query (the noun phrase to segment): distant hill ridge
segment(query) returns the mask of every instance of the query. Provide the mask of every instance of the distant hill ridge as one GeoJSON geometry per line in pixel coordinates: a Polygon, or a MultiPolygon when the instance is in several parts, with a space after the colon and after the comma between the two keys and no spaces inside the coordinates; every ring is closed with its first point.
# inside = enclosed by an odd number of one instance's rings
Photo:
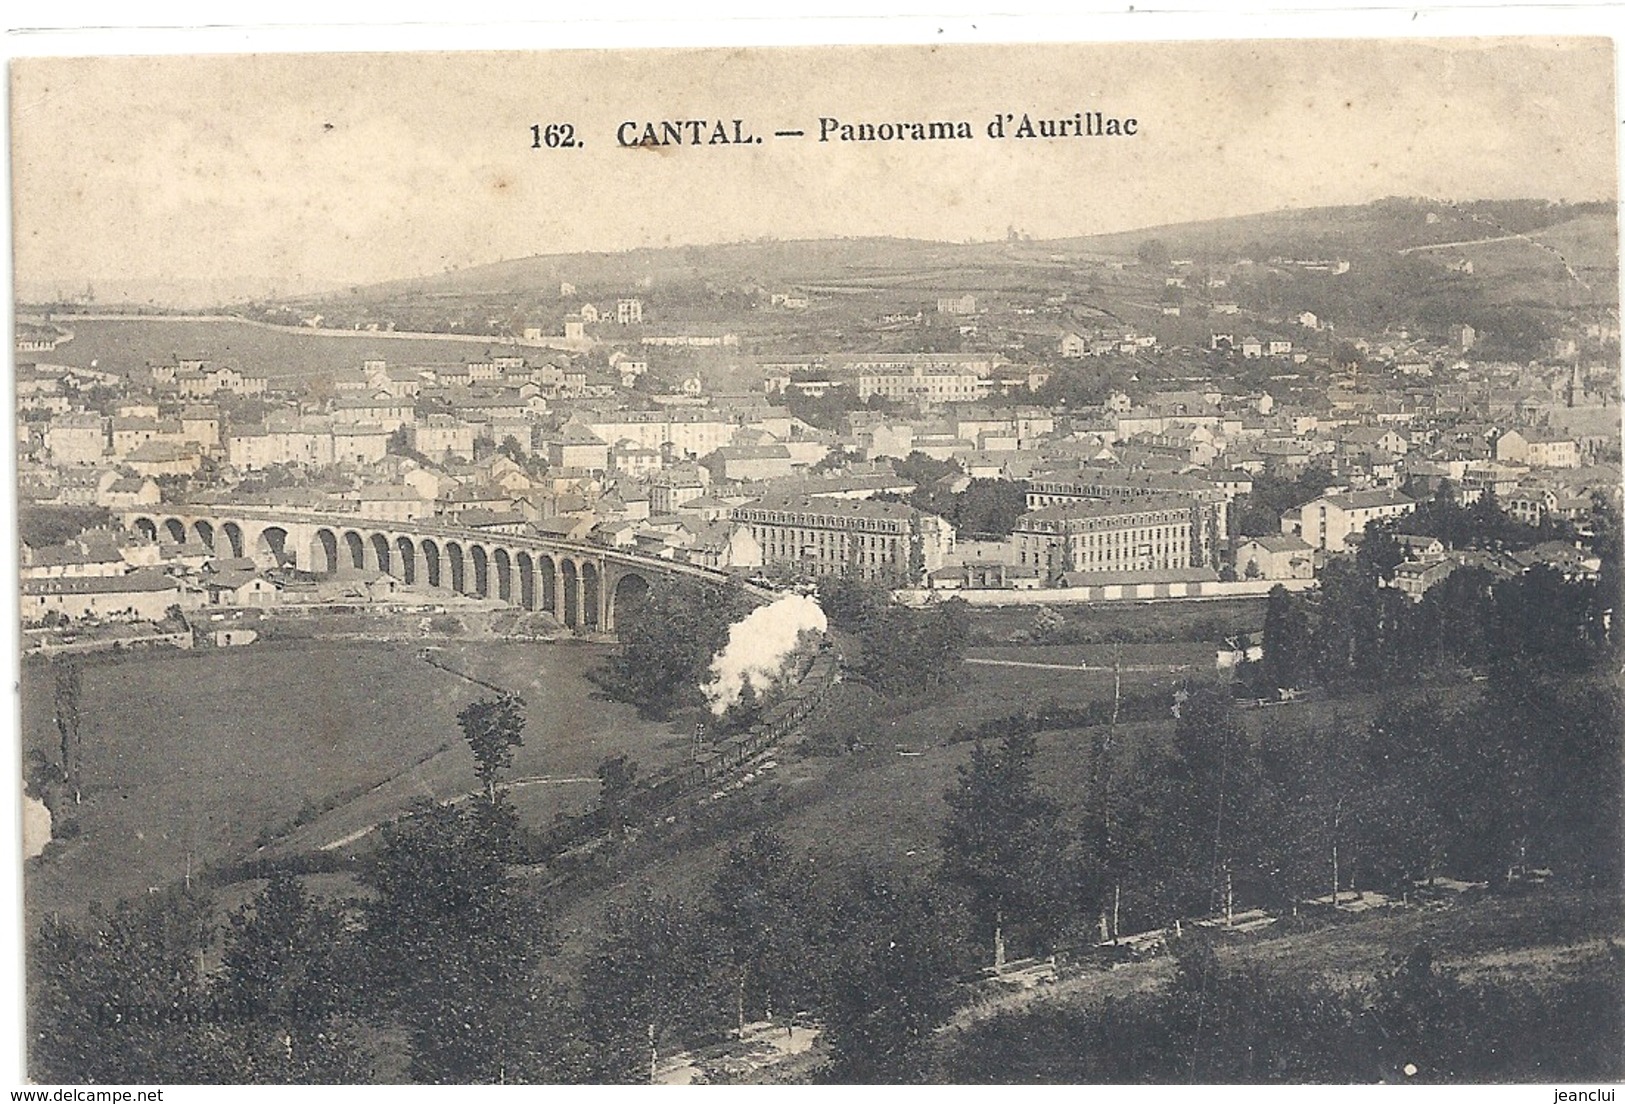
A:
{"type": "MultiPolygon", "coordinates": [[[[1059,263],[1132,258],[1147,241],[1161,240],[1175,258],[1216,261],[1247,257],[1263,262],[1276,255],[1303,258],[1326,253],[1353,256],[1453,241],[1470,241],[1522,234],[1536,237],[1561,225],[1564,240],[1582,239],[1586,263],[1614,264],[1617,253],[1613,206],[1603,202],[1566,204],[1540,200],[1450,202],[1422,199],[1385,199],[1362,205],[1293,209],[1072,238],[959,243],[887,237],[756,241],[533,256],[355,288],[341,297],[350,303],[408,296],[471,296],[533,292],[569,282],[585,297],[636,293],[640,280],[654,286],[708,283],[721,286],[837,285],[868,277],[959,273],[978,269],[1041,268],[1059,263]]],[[[300,297],[296,302],[317,303],[340,296],[300,297]]]]}

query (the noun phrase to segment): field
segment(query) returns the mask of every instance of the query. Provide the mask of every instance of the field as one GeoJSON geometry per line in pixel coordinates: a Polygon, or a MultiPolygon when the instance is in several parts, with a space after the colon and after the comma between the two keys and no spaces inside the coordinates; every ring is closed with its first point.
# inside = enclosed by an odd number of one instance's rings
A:
{"type": "Polygon", "coordinates": [[[1058,668],[1079,666],[1109,671],[1116,662],[1127,672],[1142,668],[1155,668],[1159,670],[1186,670],[1192,675],[1213,670],[1216,664],[1214,644],[1197,642],[1180,642],[1163,644],[1065,644],[997,645],[969,648],[965,655],[974,665],[997,664],[1035,664],[1058,668]]]}
{"type": "MultiPolygon", "coordinates": [[[[1236,598],[1209,602],[1109,603],[1090,605],[1053,605],[1045,607],[1063,618],[1065,636],[1071,642],[1137,643],[1141,642],[1196,641],[1215,644],[1239,632],[1261,631],[1267,602],[1264,598],[1236,598]]],[[[1031,607],[979,607],[971,610],[973,639],[976,644],[1025,643],[1024,636],[1031,631],[1039,610],[1031,607]]]]}
{"type": "MultiPolygon", "coordinates": [[[[474,789],[473,763],[454,720],[457,710],[489,690],[418,661],[409,647],[302,642],[295,646],[145,656],[85,667],[83,678],[84,799],[72,815],[81,829],[27,869],[27,899],[31,914],[115,899],[202,869],[252,855],[267,829],[278,836],[272,850],[317,848],[372,826],[421,796],[450,798],[474,789]]],[[[594,767],[608,752],[624,752],[651,768],[688,747],[662,727],[646,725],[628,708],[594,700],[582,674],[602,652],[587,646],[468,644],[444,652],[447,665],[525,695],[528,708],[527,741],[515,756],[514,778],[586,778],[588,782],[522,785],[513,793],[527,822],[535,823],[595,801],[594,767]]],[[[51,713],[52,675],[44,665],[30,664],[22,672],[24,747],[57,757],[57,737],[51,713]]]]}
{"type": "Polygon", "coordinates": [[[352,338],[274,329],[237,322],[160,319],[120,320],[86,320],[67,317],[61,323],[74,332],[74,339],[39,357],[44,361],[105,370],[125,374],[143,368],[149,360],[167,361],[176,356],[197,356],[260,372],[275,381],[327,374],[342,368],[357,368],[366,359],[382,359],[394,364],[453,363],[486,356],[494,344],[489,337],[455,341],[357,336],[352,338]]]}

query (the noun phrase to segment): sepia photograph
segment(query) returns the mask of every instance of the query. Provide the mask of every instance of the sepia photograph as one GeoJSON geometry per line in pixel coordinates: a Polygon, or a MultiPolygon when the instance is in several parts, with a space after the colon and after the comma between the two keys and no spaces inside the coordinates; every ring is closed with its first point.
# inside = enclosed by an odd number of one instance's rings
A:
{"type": "Polygon", "coordinates": [[[22,1083],[45,1086],[226,1085],[1537,1085],[1535,1100],[1608,1100],[1625,1073],[1625,911],[1617,46],[1609,37],[1521,35],[606,48],[42,53],[9,61],[16,583],[17,1038],[22,1083]]]}

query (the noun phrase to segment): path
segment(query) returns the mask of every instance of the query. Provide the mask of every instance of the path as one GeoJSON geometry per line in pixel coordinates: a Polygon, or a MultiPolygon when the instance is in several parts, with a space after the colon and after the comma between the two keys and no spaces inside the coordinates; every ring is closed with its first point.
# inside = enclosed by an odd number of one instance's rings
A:
{"type": "Polygon", "coordinates": [[[1527,235],[1514,233],[1493,237],[1426,244],[1402,248],[1397,251],[1400,255],[1408,255],[1416,252],[1463,247],[1512,241],[1528,241],[1536,245],[1527,235]]]}
{"type": "Polygon", "coordinates": [[[1065,664],[973,657],[964,659],[965,663],[982,665],[1003,666],[1039,669],[1096,672],[1110,672],[1116,670],[1126,673],[1169,673],[1195,670],[1196,666],[1191,664],[1147,665],[1124,665],[1120,667],[1108,665],[1065,664]]]}
{"type": "MultiPolygon", "coordinates": [[[[516,789],[539,785],[580,784],[584,783],[599,784],[600,780],[596,777],[575,777],[555,778],[547,776],[535,776],[517,779],[503,784],[502,789],[516,789]]],[[[330,851],[354,842],[366,836],[386,823],[391,823],[397,818],[391,817],[386,820],[370,824],[321,846],[317,850],[330,851]]],[[[459,795],[449,800],[446,804],[454,804],[483,795],[477,791],[459,795]]]]}

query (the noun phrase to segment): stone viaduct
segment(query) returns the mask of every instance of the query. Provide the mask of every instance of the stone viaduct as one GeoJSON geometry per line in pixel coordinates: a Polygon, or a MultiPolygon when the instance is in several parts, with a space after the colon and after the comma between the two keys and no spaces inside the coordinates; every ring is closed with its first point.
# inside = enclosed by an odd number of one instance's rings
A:
{"type": "Polygon", "coordinates": [[[645,596],[654,577],[689,577],[717,585],[729,577],[718,571],[591,544],[539,536],[480,531],[433,519],[394,521],[357,516],[216,505],[168,505],[120,511],[125,528],[153,539],[167,539],[224,557],[251,558],[266,566],[284,566],[319,576],[358,572],[385,572],[409,586],[502,601],[523,609],[550,611],[565,627],[588,632],[614,633],[617,609],[645,596]]]}

